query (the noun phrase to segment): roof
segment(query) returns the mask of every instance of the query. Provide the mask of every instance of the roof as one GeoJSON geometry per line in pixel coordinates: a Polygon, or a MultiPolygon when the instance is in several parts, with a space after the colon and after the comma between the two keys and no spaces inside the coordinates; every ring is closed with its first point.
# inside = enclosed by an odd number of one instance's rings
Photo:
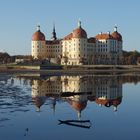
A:
{"type": "Polygon", "coordinates": [[[32,41],[45,41],[45,35],[39,30],[35,32],[32,36],[32,41]]]}
{"type": "Polygon", "coordinates": [[[96,38],[92,37],[88,39],[88,43],[96,43],[96,38]]]}
{"type": "Polygon", "coordinates": [[[122,41],[122,37],[121,34],[116,31],[115,31],[111,34],[113,38],[119,41],[122,41]]]}
{"type": "Polygon", "coordinates": [[[57,45],[58,43],[59,45],[61,40],[46,40],[46,44],[49,45],[55,45],[56,44],[57,45]]]}
{"type": "Polygon", "coordinates": [[[71,40],[73,38],[87,38],[87,34],[85,30],[81,27],[79,27],[75,29],[74,28],[73,32],[64,37],[64,40],[71,40]]]}
{"type": "Polygon", "coordinates": [[[71,40],[73,34],[71,32],[70,34],[64,37],[64,40],[71,40]]]}
{"type": "Polygon", "coordinates": [[[109,39],[113,39],[112,35],[111,35],[108,33],[102,33],[97,35],[94,37],[98,40],[104,40],[102,39],[106,40],[109,39]]]}
{"type": "Polygon", "coordinates": [[[74,30],[73,31],[73,38],[87,38],[87,34],[85,30],[80,26],[81,27],[79,27],[74,30]]]}
{"type": "Polygon", "coordinates": [[[101,33],[95,36],[96,39],[99,40],[106,40],[111,39],[119,41],[122,41],[122,38],[121,34],[116,31],[115,30],[112,34],[108,33],[101,33]]]}

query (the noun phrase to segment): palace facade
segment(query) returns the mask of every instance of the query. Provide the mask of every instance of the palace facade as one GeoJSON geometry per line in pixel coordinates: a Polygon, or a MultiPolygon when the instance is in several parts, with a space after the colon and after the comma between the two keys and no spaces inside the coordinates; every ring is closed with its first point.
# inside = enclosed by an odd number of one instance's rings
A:
{"type": "Polygon", "coordinates": [[[55,25],[53,28],[52,36],[50,40],[45,40],[45,35],[41,32],[40,27],[41,26],[37,26],[37,31],[33,34],[31,43],[31,47],[32,57],[35,59],[45,60],[46,59],[54,63],[56,63],[64,65],[83,65],[104,64],[120,64],[122,59],[122,52],[123,42],[121,34],[117,31],[117,26],[114,27],[114,31],[112,33],[108,32],[106,33],[102,33],[102,32],[97,35],[93,37],[88,37],[86,31],[82,28],[80,20],[78,23],[78,27],[75,29],[69,34],[63,38],[61,39],[57,39],[55,28],[55,25]]]}

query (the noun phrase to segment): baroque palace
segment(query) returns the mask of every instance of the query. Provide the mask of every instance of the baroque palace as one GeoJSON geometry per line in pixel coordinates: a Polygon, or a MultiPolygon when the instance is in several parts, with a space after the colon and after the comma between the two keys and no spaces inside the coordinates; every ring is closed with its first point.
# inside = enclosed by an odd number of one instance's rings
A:
{"type": "Polygon", "coordinates": [[[32,57],[35,59],[44,60],[48,60],[53,63],[56,63],[64,65],[83,65],[104,64],[120,64],[123,56],[122,55],[122,50],[123,42],[121,34],[117,31],[117,26],[114,27],[114,31],[112,33],[108,32],[106,33],[102,33],[102,32],[97,35],[93,37],[87,37],[87,35],[86,31],[82,28],[80,20],[78,23],[78,27],[75,29],[69,34],[63,38],[61,39],[57,39],[55,28],[55,25],[53,28],[52,36],[50,40],[45,40],[45,35],[41,32],[40,27],[41,26],[37,26],[37,31],[33,34],[31,43],[31,47],[32,57]]]}

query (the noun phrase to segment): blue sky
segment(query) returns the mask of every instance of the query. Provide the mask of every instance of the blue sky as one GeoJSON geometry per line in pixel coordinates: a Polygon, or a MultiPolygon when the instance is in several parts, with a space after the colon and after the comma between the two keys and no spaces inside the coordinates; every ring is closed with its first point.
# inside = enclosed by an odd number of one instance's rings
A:
{"type": "Polygon", "coordinates": [[[62,38],[69,33],[75,28],[77,27],[77,22],[79,18],[82,22],[82,27],[86,30],[89,37],[94,36],[100,32],[113,31],[114,24],[117,24],[119,32],[122,34],[124,43],[124,50],[136,50],[140,51],[140,1],[138,0],[78,0],[0,0],[0,51],[2,50],[7,52],[12,55],[19,54],[30,54],[31,46],[31,38],[32,34],[36,31],[36,25],[40,22],[42,32],[46,35],[46,39],[50,39],[52,30],[53,22],[55,22],[56,26],[56,30],[58,38],[62,38]]]}

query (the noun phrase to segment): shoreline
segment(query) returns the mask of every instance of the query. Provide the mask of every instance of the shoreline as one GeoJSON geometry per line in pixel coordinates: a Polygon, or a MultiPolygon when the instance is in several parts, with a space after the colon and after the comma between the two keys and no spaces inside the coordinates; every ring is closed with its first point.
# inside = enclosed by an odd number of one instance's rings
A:
{"type": "Polygon", "coordinates": [[[62,66],[61,69],[57,69],[55,66],[50,68],[50,66],[47,66],[43,69],[39,69],[42,67],[38,66],[17,66],[19,65],[14,66],[6,65],[4,66],[0,65],[0,74],[5,73],[10,73],[8,74],[16,73],[14,74],[19,73],[36,74],[36,73],[52,75],[56,75],[71,74],[79,75],[80,74],[116,74],[131,73],[135,73],[140,74],[140,65],[90,65],[72,66],[62,66]]]}
{"type": "Polygon", "coordinates": [[[61,69],[57,70],[53,69],[49,70],[45,69],[41,70],[35,69],[30,69],[16,68],[8,69],[0,68],[0,74],[8,73],[9,74],[24,73],[25,74],[39,74],[56,75],[63,75],[67,74],[70,75],[68,74],[75,75],[79,75],[83,74],[81,75],[90,74],[106,74],[110,75],[121,74],[132,73],[136,74],[140,74],[140,68],[136,68],[135,66],[133,67],[132,67],[128,69],[119,69],[115,68],[109,69],[105,69],[104,67],[100,67],[100,69],[94,69],[96,68],[92,69],[78,68],[73,68],[61,69]]]}

